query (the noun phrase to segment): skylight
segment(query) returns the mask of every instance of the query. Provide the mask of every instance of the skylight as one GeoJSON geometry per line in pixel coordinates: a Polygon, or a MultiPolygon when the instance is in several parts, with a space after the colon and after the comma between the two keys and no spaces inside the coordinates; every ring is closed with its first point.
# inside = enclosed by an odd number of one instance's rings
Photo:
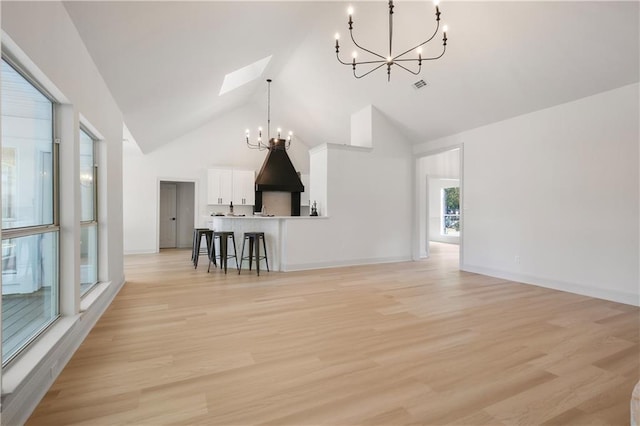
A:
{"type": "Polygon", "coordinates": [[[218,96],[220,96],[226,93],[250,82],[261,76],[272,57],[271,55],[230,73],[226,74],[218,96]]]}

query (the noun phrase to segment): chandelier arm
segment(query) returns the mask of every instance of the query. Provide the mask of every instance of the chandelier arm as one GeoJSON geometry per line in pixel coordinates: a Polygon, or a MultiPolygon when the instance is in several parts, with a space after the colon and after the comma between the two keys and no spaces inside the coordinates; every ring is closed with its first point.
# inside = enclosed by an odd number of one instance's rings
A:
{"type": "Polygon", "coordinates": [[[364,77],[380,68],[386,64],[386,61],[376,67],[367,72],[366,73],[359,76],[356,73],[355,68],[354,71],[354,76],[359,79],[364,77]]]}
{"type": "Polygon", "coordinates": [[[261,151],[268,149],[268,146],[267,146],[261,142],[255,143],[255,144],[248,141],[248,138],[247,141],[247,146],[251,149],[257,149],[261,151]]]}
{"type": "Polygon", "coordinates": [[[361,46],[356,42],[351,29],[349,30],[352,41],[356,47],[382,59],[386,61],[386,59],[385,57],[374,52],[361,46]]]}
{"type": "MultiPolygon", "coordinates": [[[[388,62],[385,60],[372,60],[374,61],[369,61],[355,62],[356,65],[378,64],[385,64],[388,62]]],[[[353,65],[353,61],[352,63],[347,64],[349,65],[353,65]]]]}
{"type": "Polygon", "coordinates": [[[422,46],[434,39],[434,38],[437,34],[439,29],[439,21],[437,21],[437,25],[435,30],[431,37],[429,38],[425,41],[397,55],[393,58],[394,62],[397,58],[399,58],[412,51],[417,49],[422,46]]]}
{"type": "Polygon", "coordinates": [[[337,59],[341,64],[346,65],[352,65],[352,62],[345,62],[340,59],[339,54],[337,51],[336,54],[337,59]]]}
{"type": "Polygon", "coordinates": [[[425,60],[425,58],[419,59],[411,58],[408,58],[404,59],[394,59],[393,61],[394,63],[403,62],[419,62],[425,60]]]}
{"type": "Polygon", "coordinates": [[[417,71],[415,71],[415,72],[402,65],[397,62],[394,62],[394,64],[408,72],[414,75],[418,75],[420,73],[421,69],[421,65],[420,64],[417,71]]]}
{"type": "Polygon", "coordinates": [[[423,61],[428,60],[436,60],[440,58],[445,54],[446,50],[446,45],[445,45],[442,52],[439,56],[435,57],[427,58],[422,58],[423,61]]]}
{"type": "MultiPolygon", "coordinates": [[[[385,60],[374,60],[372,61],[365,61],[355,62],[355,65],[359,65],[376,64],[384,64],[388,62],[385,60]]],[[[338,61],[342,64],[344,65],[353,66],[354,62],[345,62],[340,59],[338,55],[337,57],[338,61]]]]}

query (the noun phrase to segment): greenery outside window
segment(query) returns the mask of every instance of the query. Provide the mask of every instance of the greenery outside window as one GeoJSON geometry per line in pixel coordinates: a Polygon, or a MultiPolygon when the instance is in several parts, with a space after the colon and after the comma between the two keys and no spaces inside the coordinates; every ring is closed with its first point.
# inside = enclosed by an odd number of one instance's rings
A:
{"type": "Polygon", "coordinates": [[[441,226],[442,235],[455,236],[460,236],[460,191],[459,187],[442,188],[442,203],[443,207],[442,216],[442,228],[441,226]]]}

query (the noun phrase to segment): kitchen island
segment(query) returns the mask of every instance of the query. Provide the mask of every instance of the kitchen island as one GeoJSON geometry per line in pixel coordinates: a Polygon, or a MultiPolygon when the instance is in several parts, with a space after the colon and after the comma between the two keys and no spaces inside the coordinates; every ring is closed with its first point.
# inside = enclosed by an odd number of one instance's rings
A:
{"type": "MultiPolygon", "coordinates": [[[[326,216],[211,216],[206,218],[207,226],[214,231],[233,231],[235,234],[237,254],[240,259],[244,232],[264,232],[270,271],[285,271],[291,269],[287,267],[288,251],[301,249],[303,247],[297,247],[304,238],[300,238],[299,231],[296,232],[295,238],[288,233],[292,223],[296,223],[296,228],[315,228],[319,222],[325,222],[326,216]]],[[[307,242],[313,245],[313,240],[307,242]]]]}

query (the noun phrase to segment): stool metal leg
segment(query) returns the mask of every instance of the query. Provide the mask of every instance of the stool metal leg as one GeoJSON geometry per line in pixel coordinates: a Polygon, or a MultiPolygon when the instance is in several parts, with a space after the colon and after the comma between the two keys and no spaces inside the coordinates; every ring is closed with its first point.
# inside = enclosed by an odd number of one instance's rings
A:
{"type": "Polygon", "coordinates": [[[239,269],[237,254],[236,247],[235,239],[235,235],[233,234],[229,235],[231,236],[233,247],[234,253],[234,257],[236,264],[236,268],[239,269]]]}
{"type": "Polygon", "coordinates": [[[194,269],[197,269],[200,252],[200,250],[202,235],[198,233],[196,240],[196,243],[194,257],[194,269]]]}
{"type": "Polygon", "coordinates": [[[226,236],[224,237],[220,237],[220,254],[221,268],[223,267],[226,275],[227,271],[227,238],[226,236]]]}
{"type": "Polygon", "coordinates": [[[216,259],[215,244],[215,237],[211,236],[211,244],[209,253],[208,258],[209,256],[209,261],[208,268],[207,272],[210,272],[210,268],[212,261],[215,267],[217,267],[216,259]]]}
{"type": "Polygon", "coordinates": [[[267,255],[267,252],[265,238],[263,237],[261,238],[262,240],[264,252],[264,257],[268,273],[269,272],[270,272],[267,255]]]}
{"type": "Polygon", "coordinates": [[[245,246],[247,238],[243,238],[243,243],[241,252],[241,256],[239,264],[238,273],[239,274],[241,273],[242,263],[242,262],[244,258],[245,246]]]}
{"type": "Polygon", "coordinates": [[[255,240],[253,236],[250,236],[248,237],[249,241],[249,258],[248,256],[249,264],[249,268],[250,272],[252,270],[253,258],[254,248],[255,240]]]}
{"type": "Polygon", "coordinates": [[[259,241],[259,237],[257,234],[254,239],[255,250],[256,268],[257,274],[259,277],[260,273],[260,252],[259,241]]]}

